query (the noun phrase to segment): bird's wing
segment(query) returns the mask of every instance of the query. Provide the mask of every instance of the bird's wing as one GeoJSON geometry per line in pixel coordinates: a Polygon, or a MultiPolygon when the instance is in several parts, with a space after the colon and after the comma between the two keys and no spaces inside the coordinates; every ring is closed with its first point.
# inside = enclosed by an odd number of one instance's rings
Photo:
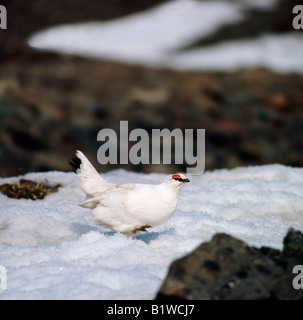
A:
{"type": "Polygon", "coordinates": [[[89,197],[85,200],[80,203],[79,202],[79,206],[83,207],[84,208],[93,209],[102,204],[102,206],[104,206],[103,201],[104,203],[104,195],[103,197],[101,193],[98,197],[98,195],[93,197],[89,197]]]}
{"type": "Polygon", "coordinates": [[[79,205],[85,208],[93,209],[99,206],[107,207],[111,206],[111,202],[116,204],[117,205],[121,203],[126,203],[127,196],[129,191],[133,190],[136,186],[136,184],[111,184],[111,187],[103,192],[98,192],[93,195],[94,196],[89,196],[86,200],[80,203],[79,205]]]}
{"type": "Polygon", "coordinates": [[[74,171],[78,176],[81,182],[81,187],[83,191],[87,194],[88,198],[97,196],[99,194],[107,191],[115,186],[114,184],[108,182],[102,178],[90,162],[82,152],[78,150],[76,153],[76,157],[74,157],[70,163],[74,171]]]}

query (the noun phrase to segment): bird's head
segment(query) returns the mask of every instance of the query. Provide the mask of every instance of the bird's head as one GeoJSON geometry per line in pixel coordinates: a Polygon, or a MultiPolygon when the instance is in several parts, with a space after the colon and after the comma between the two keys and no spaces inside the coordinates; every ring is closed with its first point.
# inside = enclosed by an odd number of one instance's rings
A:
{"type": "Polygon", "coordinates": [[[178,187],[182,187],[186,182],[190,182],[190,180],[183,174],[175,174],[171,175],[169,179],[174,185],[178,187]]]}

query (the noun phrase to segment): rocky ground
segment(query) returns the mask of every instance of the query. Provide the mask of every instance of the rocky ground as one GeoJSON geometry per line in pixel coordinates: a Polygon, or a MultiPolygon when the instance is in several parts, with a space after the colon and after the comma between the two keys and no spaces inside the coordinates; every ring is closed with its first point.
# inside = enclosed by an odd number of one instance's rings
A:
{"type": "Polygon", "coordinates": [[[208,300],[303,300],[302,284],[302,273],[294,268],[302,267],[303,259],[303,234],[290,228],[284,239],[284,246],[282,251],[266,247],[256,248],[248,245],[242,241],[226,234],[216,234],[209,242],[203,243],[196,249],[186,256],[173,262],[170,267],[167,275],[155,299],[167,299],[208,300]]]}
{"type": "MultiPolygon", "coordinates": [[[[85,59],[64,55],[35,51],[26,46],[25,39],[34,31],[57,23],[113,18],[139,10],[162,1],[128,1],[105,2],[92,1],[84,8],[82,1],[67,1],[63,8],[60,1],[37,0],[29,2],[14,0],[5,2],[8,12],[8,29],[0,32],[0,55],[1,59],[0,80],[0,176],[16,175],[30,171],[69,170],[68,161],[77,149],[82,149],[96,166],[96,153],[102,142],[97,142],[97,133],[104,128],[112,128],[119,131],[119,120],[129,120],[129,129],[142,128],[150,132],[152,128],[206,129],[206,170],[242,166],[275,163],[297,166],[303,166],[303,137],[302,133],[303,113],[303,75],[282,75],[260,69],[223,73],[197,72],[179,72],[124,65],[118,63],[85,59]]],[[[282,32],[287,30],[291,24],[289,11],[291,6],[284,7],[285,17],[276,13],[276,18],[261,20],[269,23],[260,24],[260,28],[282,32]]],[[[142,172],[183,170],[185,166],[172,167],[130,164],[124,168],[142,172]]],[[[253,19],[248,19],[246,29],[249,34],[258,27],[251,27],[253,19]]],[[[222,38],[222,30],[207,40],[212,42],[222,38]]],[[[98,171],[106,171],[116,167],[98,165],[98,171]]],[[[236,37],[235,28],[228,31],[228,38],[236,37]]]]}

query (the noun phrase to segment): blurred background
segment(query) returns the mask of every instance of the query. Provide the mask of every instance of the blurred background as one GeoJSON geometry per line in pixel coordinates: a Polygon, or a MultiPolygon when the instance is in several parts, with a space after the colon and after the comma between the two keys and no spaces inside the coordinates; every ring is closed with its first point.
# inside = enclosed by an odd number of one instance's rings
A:
{"type": "MultiPolygon", "coordinates": [[[[120,120],[129,120],[129,129],[142,128],[150,132],[154,128],[206,129],[206,170],[275,163],[303,167],[303,70],[300,58],[303,40],[303,29],[294,30],[292,23],[295,16],[291,11],[300,1],[285,0],[235,1],[178,0],[174,1],[154,0],[114,0],[110,1],[82,0],[8,0],[0,2],[7,8],[7,30],[0,30],[0,177],[13,176],[33,171],[70,170],[68,162],[78,148],[85,153],[101,173],[121,166],[108,165],[102,166],[97,162],[97,151],[101,144],[97,139],[98,132],[105,127],[119,131],[120,120]],[[98,37],[97,26],[66,32],[65,38],[56,32],[49,38],[43,33],[33,42],[27,41],[36,33],[54,26],[81,22],[99,22],[103,33],[98,37]],[[220,5],[225,10],[217,22],[209,20],[205,26],[198,24],[207,17],[212,17],[201,4],[213,6],[215,17],[220,5]],[[146,21],[140,32],[138,47],[127,26],[135,21],[146,21]],[[125,32],[125,40],[113,40],[114,46],[107,39],[118,27],[125,32]],[[181,46],[182,32],[190,25],[195,26],[193,36],[185,35],[181,46]],[[85,52],[86,42],[79,42],[80,51],[72,47],[80,39],[87,39],[90,52],[85,52]],[[191,20],[189,3],[194,8],[201,8],[201,20],[196,9],[191,20]],[[171,39],[176,39],[168,54],[166,45],[171,39]],[[160,47],[152,44],[161,38],[165,40],[160,47]],[[148,18],[150,12],[157,15],[159,21],[148,18]],[[72,43],[70,53],[68,47],[61,50],[59,46],[72,43]],[[98,44],[103,44],[102,52],[98,56],[98,44]],[[174,13],[177,1],[179,11],[174,13]]],[[[137,172],[173,172],[183,170],[186,165],[130,165],[120,167],[137,172]]]]}

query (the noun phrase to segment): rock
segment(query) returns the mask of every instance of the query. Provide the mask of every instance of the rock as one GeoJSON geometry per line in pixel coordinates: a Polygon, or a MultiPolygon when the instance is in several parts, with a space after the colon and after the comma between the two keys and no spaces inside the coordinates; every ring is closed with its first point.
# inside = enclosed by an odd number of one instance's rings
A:
{"type": "Polygon", "coordinates": [[[274,95],[266,96],[264,99],[264,103],[270,107],[277,109],[285,110],[290,107],[289,103],[286,97],[280,94],[276,94],[274,95]]]}
{"type": "Polygon", "coordinates": [[[292,228],[290,228],[283,242],[284,244],[283,250],[283,254],[296,257],[302,261],[303,261],[303,234],[297,231],[296,231],[292,228]]]}
{"type": "Polygon", "coordinates": [[[297,231],[290,229],[285,238],[283,252],[278,250],[266,247],[258,248],[250,246],[244,242],[229,235],[221,233],[215,234],[209,242],[203,243],[191,253],[184,257],[173,262],[170,267],[167,276],[157,294],[156,299],[219,300],[229,300],[292,299],[303,299],[303,290],[297,290],[293,288],[292,283],[294,276],[292,270],[295,265],[303,264],[302,253],[302,244],[302,240],[303,234],[297,231]]]}

